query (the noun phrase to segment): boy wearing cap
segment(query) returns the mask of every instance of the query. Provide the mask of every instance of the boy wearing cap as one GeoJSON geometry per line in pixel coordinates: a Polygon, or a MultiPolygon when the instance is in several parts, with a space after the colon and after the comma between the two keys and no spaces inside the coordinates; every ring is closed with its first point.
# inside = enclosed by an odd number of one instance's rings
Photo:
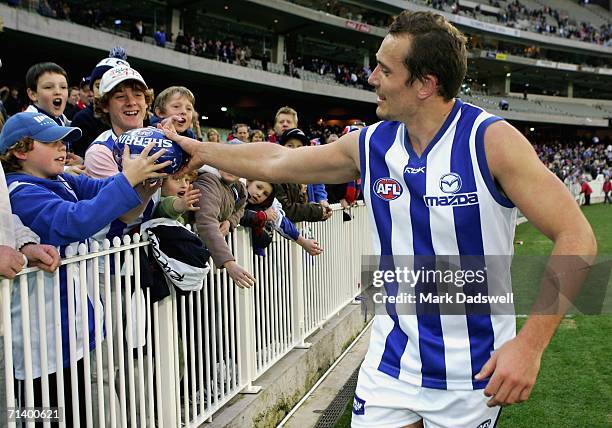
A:
{"type": "Polygon", "coordinates": [[[85,155],[85,164],[87,172],[92,178],[103,178],[116,174],[119,170],[113,155],[113,146],[120,135],[129,130],[143,127],[149,109],[153,101],[153,91],[149,89],[139,72],[129,67],[119,66],[110,69],[103,74],[97,91],[98,95],[94,96],[94,112],[110,129],[102,133],[92,142],[85,155]]]}
{"type": "Polygon", "coordinates": [[[44,63],[38,63],[30,67],[26,74],[26,85],[28,97],[32,103],[25,111],[45,114],[59,125],[64,126],[70,123],[64,114],[68,96],[67,72],[57,64],[49,62],[44,63]]]}
{"type": "MultiPolygon", "coordinates": [[[[274,184],[276,197],[281,203],[287,217],[293,222],[308,221],[313,222],[320,221],[324,221],[331,217],[332,212],[331,208],[327,207],[320,203],[310,202],[307,187],[299,184],[289,183],[285,184],[274,184]]],[[[291,128],[284,131],[280,139],[280,144],[292,149],[304,146],[309,145],[309,141],[305,134],[299,128],[291,128]]]]}
{"type": "Polygon", "coordinates": [[[103,122],[95,115],[93,108],[93,101],[95,96],[98,96],[98,90],[102,76],[105,72],[114,67],[121,66],[130,66],[126,60],[127,56],[123,48],[117,46],[110,51],[109,57],[98,62],[88,77],[82,78],[81,87],[91,93],[90,99],[86,103],[79,112],[75,115],[71,125],[77,127],[81,128],[83,134],[81,138],[73,144],[75,153],[83,158],[86,151],[89,146],[100,134],[109,129],[110,125],[103,122]]]}
{"type": "MultiPolygon", "coordinates": [[[[134,188],[146,179],[164,177],[158,171],[169,163],[154,164],[163,151],[147,157],[152,146],[147,147],[138,157],[130,158],[128,148],[125,155],[123,172],[105,180],[94,180],[83,175],[79,176],[63,175],[66,152],[64,141],[70,142],[81,136],[80,129],[60,126],[44,114],[25,112],[13,116],[5,124],[0,135],[0,160],[5,170],[13,213],[17,214],[23,223],[38,235],[43,243],[60,247],[60,252],[63,257],[67,247],[77,248],[79,241],[86,241],[105,225],[139,205],[141,201],[139,192],[134,188]]],[[[40,377],[46,373],[41,373],[39,336],[44,333],[47,338],[47,347],[49,382],[56,382],[55,374],[60,367],[56,367],[55,342],[55,330],[52,322],[47,322],[46,331],[39,331],[35,292],[35,277],[29,279],[29,297],[32,365],[35,389],[41,387],[40,377]]],[[[13,293],[11,308],[13,316],[13,343],[15,376],[19,381],[25,378],[23,337],[21,333],[21,305],[19,293],[13,293]]],[[[62,352],[64,379],[70,382],[70,359],[68,333],[67,294],[66,268],[60,268],[60,294],[62,325],[62,352]]],[[[75,319],[77,346],[76,358],[82,365],[83,351],[83,334],[81,330],[80,295],[75,293],[76,315],[75,319]]],[[[45,288],[46,314],[52,313],[54,283],[52,275],[44,273],[45,288]]],[[[90,350],[95,346],[94,321],[89,318],[90,350]]],[[[93,314],[93,302],[100,296],[88,296],[88,313],[93,314]]],[[[66,396],[66,419],[71,417],[71,397],[66,396]]],[[[51,405],[57,405],[57,397],[51,396],[51,405]]],[[[50,388],[52,396],[56,389],[50,388]]]]}

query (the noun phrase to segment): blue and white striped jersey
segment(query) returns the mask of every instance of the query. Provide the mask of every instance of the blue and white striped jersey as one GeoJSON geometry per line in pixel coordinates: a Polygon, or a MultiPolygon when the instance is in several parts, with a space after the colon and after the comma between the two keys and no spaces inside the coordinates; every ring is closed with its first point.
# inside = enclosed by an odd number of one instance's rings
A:
{"type": "MultiPolygon", "coordinates": [[[[512,255],[516,210],[512,202],[499,192],[489,171],[484,151],[484,132],[488,126],[501,118],[493,116],[475,106],[457,99],[449,116],[425,151],[419,157],[413,149],[405,126],[402,122],[381,121],[361,130],[359,141],[361,171],[365,200],[371,219],[374,254],[383,256],[512,255]]],[[[434,314],[400,315],[388,304],[388,315],[376,316],[365,362],[385,373],[413,384],[429,388],[463,390],[484,388],[488,380],[476,381],[472,377],[478,373],[493,351],[515,335],[515,321],[512,315],[446,315],[434,314]]]]}

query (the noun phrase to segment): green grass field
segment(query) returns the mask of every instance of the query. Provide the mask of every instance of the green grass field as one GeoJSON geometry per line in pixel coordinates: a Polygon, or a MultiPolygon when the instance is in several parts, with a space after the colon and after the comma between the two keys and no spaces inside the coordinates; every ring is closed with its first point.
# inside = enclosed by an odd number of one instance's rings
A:
{"type": "MultiPolygon", "coordinates": [[[[529,400],[522,404],[504,408],[497,428],[526,428],[546,426],[551,428],[602,427],[612,427],[612,315],[586,316],[567,317],[562,323],[543,357],[541,369],[538,380],[529,400]]],[[[593,228],[598,241],[598,254],[612,254],[612,207],[599,204],[583,208],[583,211],[593,228]]],[[[517,227],[516,240],[523,241],[523,245],[516,246],[516,255],[546,255],[550,253],[552,243],[528,223],[517,227]]],[[[351,401],[346,411],[336,425],[337,428],[350,426],[351,401]]],[[[524,319],[517,319],[517,330],[522,327],[524,319]]]]}

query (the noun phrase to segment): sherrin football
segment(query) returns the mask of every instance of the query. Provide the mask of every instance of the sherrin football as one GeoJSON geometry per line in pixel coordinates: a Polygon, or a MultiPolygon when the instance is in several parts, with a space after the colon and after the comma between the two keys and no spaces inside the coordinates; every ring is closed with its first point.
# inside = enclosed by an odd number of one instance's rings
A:
{"type": "Polygon", "coordinates": [[[126,143],[129,148],[131,157],[139,155],[151,142],[156,143],[148,155],[152,155],[161,149],[166,149],[165,153],[158,159],[156,163],[162,163],[169,160],[173,162],[160,171],[172,175],[180,170],[187,160],[187,155],[178,144],[167,138],[159,129],[152,127],[146,127],[129,130],[121,135],[115,142],[113,153],[120,170],[122,169],[122,157],[126,143]]]}

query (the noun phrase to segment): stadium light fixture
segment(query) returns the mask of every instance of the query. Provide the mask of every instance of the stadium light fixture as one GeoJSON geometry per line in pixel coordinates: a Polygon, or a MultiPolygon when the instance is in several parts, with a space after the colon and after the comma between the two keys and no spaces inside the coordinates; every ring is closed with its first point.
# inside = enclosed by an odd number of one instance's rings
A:
{"type": "Polygon", "coordinates": [[[228,108],[227,110],[227,107],[223,106],[219,109],[223,112],[227,112],[228,108]]]}
{"type": "Polygon", "coordinates": [[[201,118],[203,120],[208,120],[209,118],[208,116],[204,115],[202,115],[201,118]]]}
{"type": "Polygon", "coordinates": [[[509,71],[507,74],[506,72],[506,77],[511,77],[511,73],[509,71]]]}
{"type": "Polygon", "coordinates": [[[278,19],[274,19],[274,21],[273,21],[275,24],[279,22],[278,19]]]}
{"type": "Polygon", "coordinates": [[[531,131],[529,132],[533,132],[536,130],[534,129],[536,128],[532,127],[528,129],[531,131]]]}

